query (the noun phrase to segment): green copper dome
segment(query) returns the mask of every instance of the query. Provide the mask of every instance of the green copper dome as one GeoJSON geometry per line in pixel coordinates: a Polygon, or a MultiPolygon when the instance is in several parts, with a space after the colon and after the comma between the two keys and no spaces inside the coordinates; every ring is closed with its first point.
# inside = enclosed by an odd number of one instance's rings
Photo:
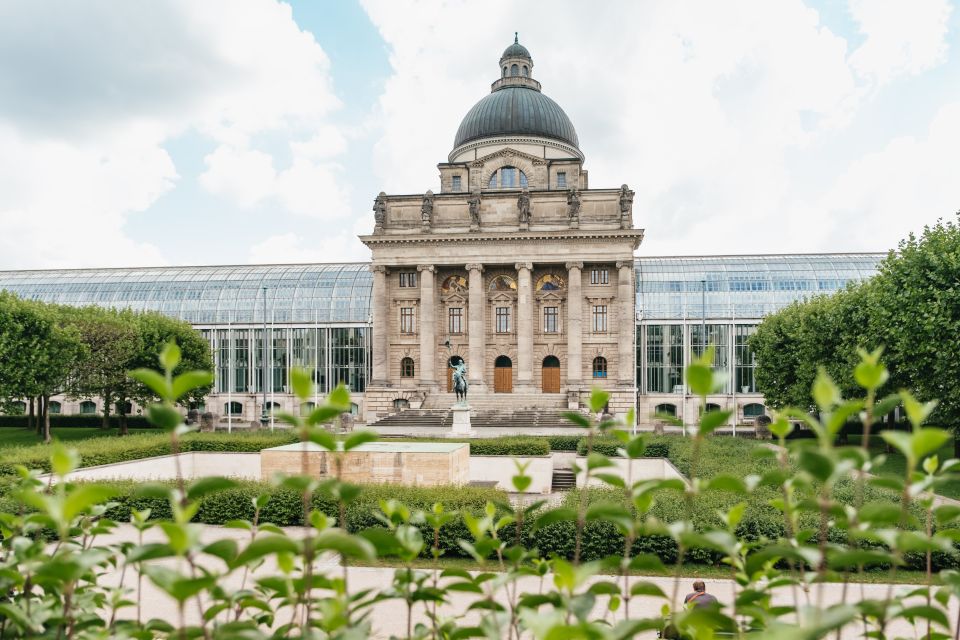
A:
{"type": "Polygon", "coordinates": [[[501,62],[506,59],[511,58],[524,58],[532,61],[531,55],[527,48],[518,43],[518,34],[515,32],[515,41],[505,49],[501,57],[501,62]]]}
{"type": "Polygon", "coordinates": [[[534,136],[555,139],[579,148],[578,139],[574,126],[563,110],[556,102],[537,90],[522,86],[507,86],[498,89],[480,100],[464,117],[456,134],[454,148],[471,141],[483,138],[508,135],[534,136]]]}

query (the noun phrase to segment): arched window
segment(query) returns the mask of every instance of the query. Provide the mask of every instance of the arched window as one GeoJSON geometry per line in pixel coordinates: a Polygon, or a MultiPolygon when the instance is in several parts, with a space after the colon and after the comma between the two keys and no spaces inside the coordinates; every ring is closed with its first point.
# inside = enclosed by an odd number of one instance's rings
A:
{"type": "Polygon", "coordinates": [[[498,275],[492,279],[489,287],[490,291],[516,291],[517,287],[516,281],[511,277],[504,275],[498,275]]]}
{"type": "Polygon", "coordinates": [[[272,416],[275,412],[281,408],[279,403],[272,401],[268,401],[265,406],[267,413],[272,416]]]}
{"type": "Polygon", "coordinates": [[[527,66],[525,65],[523,65],[522,70],[522,75],[526,77],[529,75],[529,71],[527,66]]]}
{"type": "Polygon", "coordinates": [[[505,65],[503,68],[503,77],[506,77],[507,75],[508,69],[505,65]]]}
{"type": "Polygon", "coordinates": [[[300,416],[309,416],[313,411],[316,407],[315,403],[311,401],[307,401],[300,404],[300,416]]]}
{"type": "Polygon", "coordinates": [[[119,402],[115,403],[115,411],[117,414],[130,415],[132,412],[132,404],[128,401],[121,403],[119,402]]]}
{"type": "Polygon", "coordinates": [[[350,414],[354,416],[360,415],[359,414],[359,407],[360,406],[355,403],[351,403],[350,408],[350,414]]]}
{"type": "Polygon", "coordinates": [[[49,414],[61,414],[62,410],[62,404],[58,401],[50,401],[48,406],[49,414]]]}
{"type": "Polygon", "coordinates": [[[411,378],[415,376],[415,367],[414,360],[409,357],[403,357],[400,364],[401,372],[401,377],[406,378],[411,378]]]}
{"type": "Polygon", "coordinates": [[[513,64],[512,66],[511,64],[510,75],[513,76],[517,76],[519,71],[519,68],[517,64],[513,64]]]}
{"type": "Polygon", "coordinates": [[[674,404],[664,403],[656,406],[655,409],[655,414],[663,415],[667,415],[672,417],[676,417],[676,407],[674,404]]]}
{"type": "Polygon", "coordinates": [[[517,168],[512,166],[506,166],[492,173],[488,183],[488,188],[494,189],[499,187],[504,189],[513,188],[524,188],[529,186],[528,179],[524,172],[517,168]]]}
{"type": "Polygon", "coordinates": [[[500,355],[495,360],[495,368],[512,368],[512,361],[509,357],[505,355],[500,355]]]}
{"type": "Polygon", "coordinates": [[[743,414],[745,418],[755,418],[761,416],[765,414],[765,409],[764,405],[757,403],[750,403],[743,406],[743,414]]]}
{"type": "Polygon", "coordinates": [[[607,378],[607,359],[601,356],[598,356],[594,358],[592,366],[593,378],[607,378]]]}
{"type": "Polygon", "coordinates": [[[224,414],[230,416],[239,416],[243,414],[243,406],[241,402],[233,401],[224,404],[224,414]]]}
{"type": "Polygon", "coordinates": [[[706,412],[717,411],[721,409],[720,405],[719,405],[715,403],[707,403],[705,409],[706,412]]]}
{"type": "Polygon", "coordinates": [[[81,415],[89,415],[97,413],[97,406],[95,402],[87,400],[89,401],[82,401],[79,406],[81,415]]]}
{"type": "Polygon", "coordinates": [[[445,294],[456,292],[463,292],[468,290],[468,282],[465,276],[461,275],[453,275],[446,278],[441,285],[441,292],[445,294]]]}
{"type": "Polygon", "coordinates": [[[555,274],[547,274],[538,278],[536,285],[536,291],[548,291],[559,290],[564,287],[564,282],[562,278],[555,274]]]}
{"type": "Polygon", "coordinates": [[[556,356],[550,355],[544,358],[541,365],[545,368],[560,368],[560,361],[556,356]]]}
{"type": "Polygon", "coordinates": [[[398,398],[393,400],[393,408],[396,410],[401,411],[409,408],[410,404],[408,400],[404,398],[398,398]]]}

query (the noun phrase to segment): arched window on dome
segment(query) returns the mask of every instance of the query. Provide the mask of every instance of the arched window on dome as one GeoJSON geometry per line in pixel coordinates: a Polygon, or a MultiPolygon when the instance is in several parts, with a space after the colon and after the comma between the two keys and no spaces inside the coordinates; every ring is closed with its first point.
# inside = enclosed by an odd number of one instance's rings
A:
{"type": "Polygon", "coordinates": [[[529,76],[529,71],[527,66],[525,65],[523,65],[522,70],[522,75],[525,77],[529,76]]]}
{"type": "Polygon", "coordinates": [[[507,75],[508,69],[505,65],[503,68],[503,77],[506,77],[507,75]]]}
{"type": "Polygon", "coordinates": [[[512,64],[511,67],[510,75],[513,76],[517,76],[519,73],[519,68],[517,64],[512,64]]]}
{"type": "Polygon", "coordinates": [[[524,188],[528,187],[528,179],[524,172],[517,168],[512,166],[506,166],[496,171],[492,174],[488,183],[488,188],[524,188]]]}

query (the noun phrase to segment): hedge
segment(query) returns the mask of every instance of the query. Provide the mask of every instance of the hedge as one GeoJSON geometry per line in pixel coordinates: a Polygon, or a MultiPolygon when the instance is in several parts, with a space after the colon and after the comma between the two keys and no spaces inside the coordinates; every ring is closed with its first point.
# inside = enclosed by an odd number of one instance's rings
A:
{"type": "Polygon", "coordinates": [[[470,455],[503,456],[545,456],[550,454],[550,444],[546,439],[529,436],[506,436],[494,438],[469,439],[470,455]]]}
{"type": "MultiPolygon", "coordinates": [[[[50,414],[51,427],[67,428],[74,427],[78,428],[95,427],[101,427],[103,423],[103,414],[87,414],[83,415],[63,414],[50,414]]],[[[28,423],[28,415],[0,415],[0,428],[26,428],[28,423]]],[[[126,420],[128,428],[135,429],[154,428],[147,420],[145,416],[139,415],[127,415],[126,420]]],[[[109,419],[109,427],[116,428],[120,427],[119,416],[111,415],[109,419]]]]}
{"type": "MultiPolygon", "coordinates": [[[[77,451],[81,458],[81,466],[94,466],[172,454],[169,434],[163,433],[145,433],[121,437],[111,436],[78,441],[71,444],[71,448],[77,451]]],[[[275,432],[263,431],[230,434],[220,433],[193,433],[185,435],[181,440],[181,451],[240,452],[257,452],[262,449],[297,442],[297,435],[289,431],[284,430],[275,432]]],[[[16,464],[30,468],[50,472],[50,447],[43,444],[22,447],[13,447],[0,450],[0,476],[15,474],[16,464]]]]}
{"type": "Polygon", "coordinates": [[[550,447],[551,451],[577,451],[578,444],[582,437],[581,435],[553,435],[545,437],[550,447]]]}
{"type": "MultiPolygon", "coordinates": [[[[623,443],[618,439],[611,437],[595,437],[593,441],[592,450],[609,457],[615,457],[619,455],[618,450],[623,447],[623,443]]],[[[653,438],[648,437],[645,441],[645,449],[643,457],[669,457],[670,453],[670,441],[663,437],[653,438]]],[[[579,438],[576,447],[576,451],[579,456],[586,456],[588,447],[587,438],[579,438]]]]}

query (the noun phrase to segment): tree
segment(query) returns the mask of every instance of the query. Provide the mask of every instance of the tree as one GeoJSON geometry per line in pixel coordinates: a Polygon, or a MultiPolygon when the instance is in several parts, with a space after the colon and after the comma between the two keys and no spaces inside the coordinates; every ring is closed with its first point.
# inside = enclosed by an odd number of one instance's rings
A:
{"type": "MultiPolygon", "coordinates": [[[[189,323],[154,312],[135,315],[141,342],[139,351],[132,360],[130,370],[141,368],[157,368],[157,354],[163,351],[164,346],[172,340],[180,347],[181,359],[175,371],[176,374],[194,370],[213,371],[213,361],[209,343],[189,323]]],[[[130,388],[128,397],[117,400],[125,401],[132,398],[143,406],[157,399],[156,395],[144,385],[137,383],[130,388]]],[[[180,401],[186,405],[201,402],[211,390],[212,384],[194,389],[180,401]]]]}
{"type": "MultiPolygon", "coordinates": [[[[940,221],[936,225],[925,227],[919,239],[912,234],[880,265],[880,272],[874,280],[871,299],[872,325],[871,333],[877,333],[886,347],[885,359],[898,386],[911,388],[923,398],[938,398],[940,402],[931,419],[953,430],[960,437],[960,337],[960,227],[957,223],[940,221]]],[[[960,454],[960,440],[955,440],[955,446],[960,454]]]]}
{"type": "MultiPolygon", "coordinates": [[[[86,355],[77,365],[69,384],[68,393],[71,397],[78,398],[99,396],[103,401],[103,428],[108,429],[112,401],[120,400],[122,408],[134,384],[127,374],[135,366],[134,359],[142,350],[142,341],[135,315],[129,310],[116,310],[97,307],[86,307],[71,311],[71,322],[77,329],[86,349],[86,355]]],[[[121,411],[121,423],[125,422],[125,414],[121,411]]]]}

